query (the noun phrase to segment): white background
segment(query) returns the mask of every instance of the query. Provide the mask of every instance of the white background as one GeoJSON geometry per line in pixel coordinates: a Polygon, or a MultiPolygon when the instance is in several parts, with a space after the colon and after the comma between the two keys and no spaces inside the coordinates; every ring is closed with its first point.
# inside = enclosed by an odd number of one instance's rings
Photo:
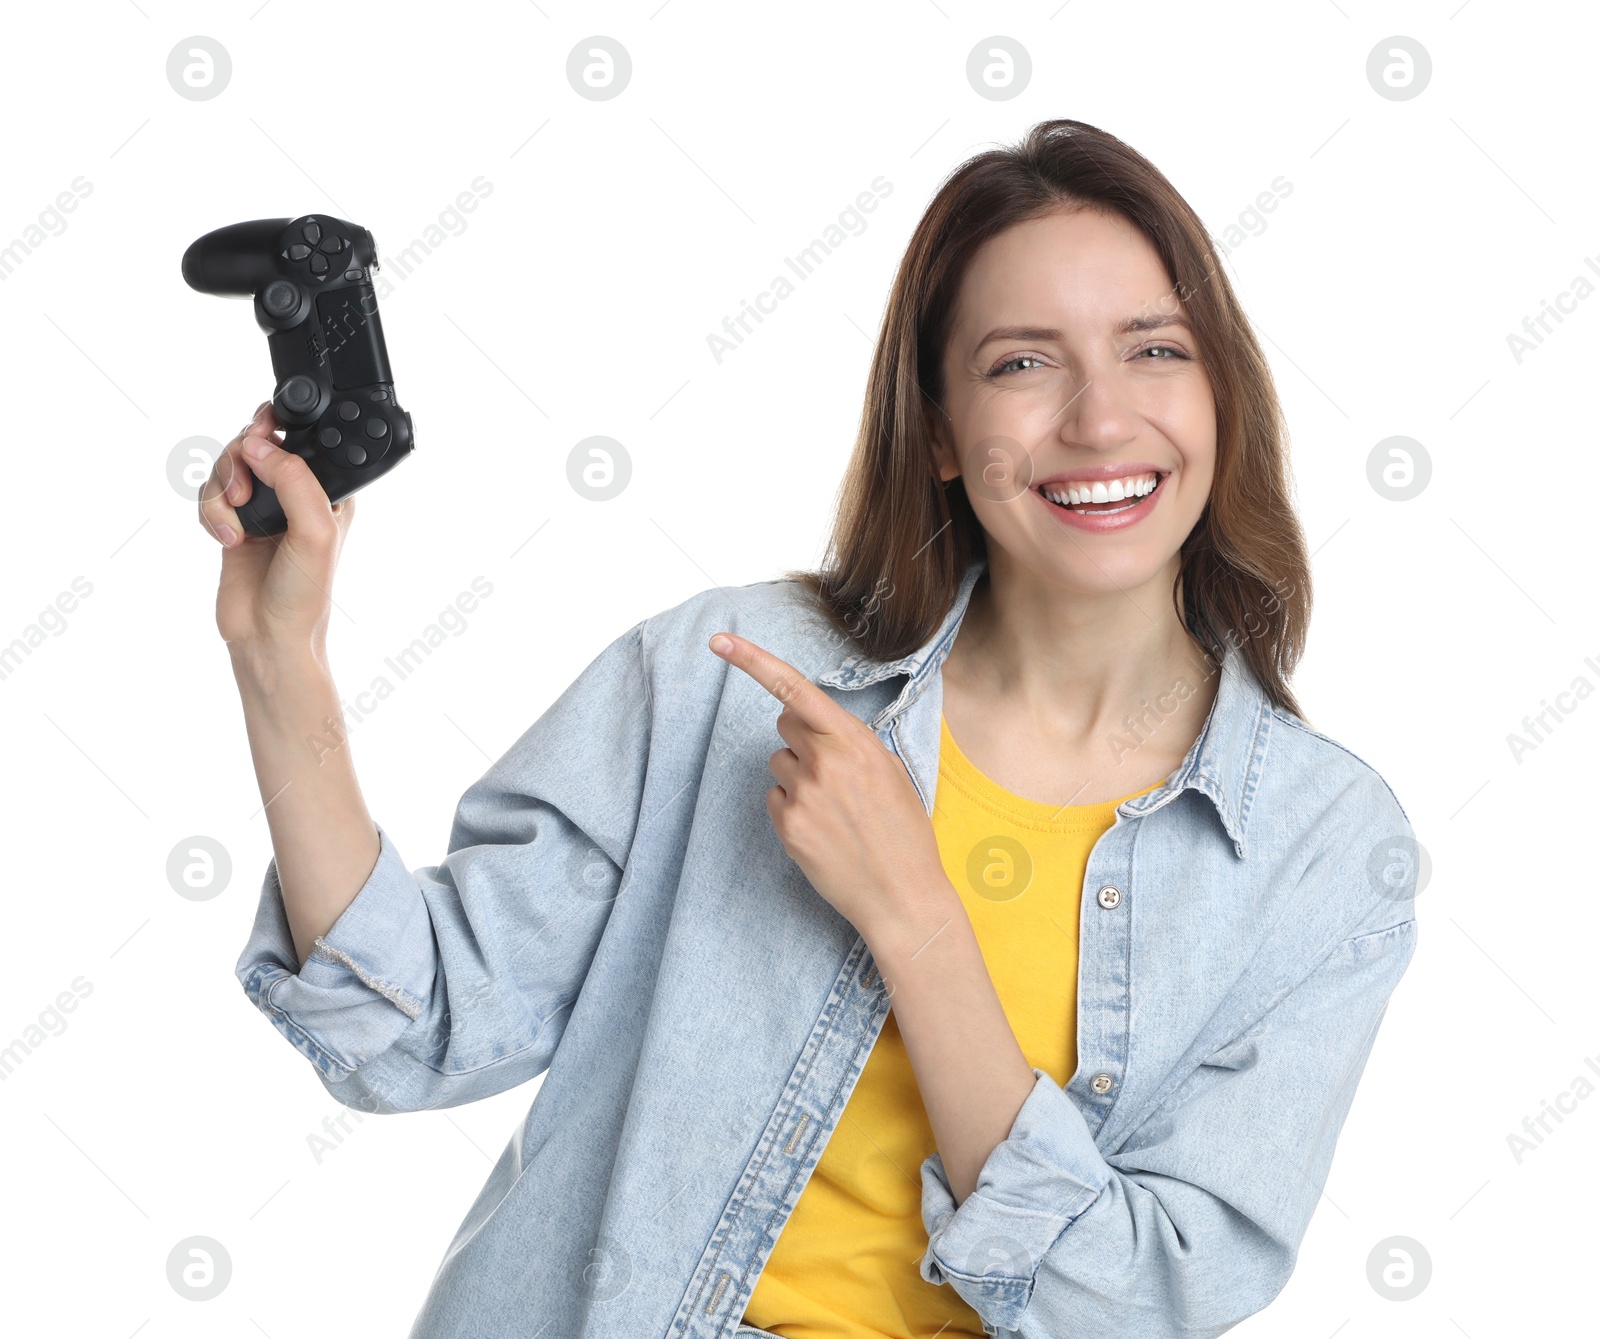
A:
{"type": "Polygon", "coordinates": [[[1579,1333],[1593,1324],[1593,1209],[1600,1100],[1586,1098],[1519,1164],[1506,1139],[1600,1055],[1591,833],[1600,702],[1591,697],[1519,763],[1506,736],[1580,675],[1600,686],[1600,624],[1592,605],[1593,378],[1600,302],[1585,302],[1518,364],[1506,336],[1573,283],[1600,248],[1591,152],[1596,20],[1567,5],[1358,4],[860,3],[374,4],[84,2],[5,9],[3,246],[81,176],[93,190],[0,284],[5,436],[0,645],[82,576],[93,591],[0,687],[8,958],[0,980],[0,1047],[21,1036],[78,977],[92,989],[1,1081],[7,1332],[77,1336],[403,1335],[449,1238],[538,1085],[457,1110],[364,1119],[317,1161],[307,1138],[342,1113],[233,977],[270,852],[229,664],[213,622],[219,551],[165,475],[172,448],[194,434],[227,440],[272,388],[267,351],[245,303],[196,295],[179,278],[182,250],[200,233],[235,220],[323,211],[367,225],[391,258],[482,176],[493,191],[381,304],[399,395],[417,424],[416,456],[363,495],[338,577],[330,656],[348,699],[479,575],[494,587],[456,636],[350,733],[369,805],[414,869],[441,859],[455,800],[611,638],[709,585],[744,584],[818,561],[860,408],[871,343],[903,244],[940,178],[965,157],[1053,116],[1090,121],[1149,155],[1219,237],[1281,175],[1294,189],[1225,262],[1270,355],[1291,424],[1300,513],[1315,554],[1315,619],[1295,687],[1314,724],[1374,764],[1399,794],[1432,861],[1415,961],[1391,1004],[1293,1278],[1277,1303],[1236,1330],[1250,1339],[1579,1333]],[[719,366],[705,340],[880,174],[894,190],[853,236],[719,366]],[[1011,102],[981,99],[965,81],[967,53],[997,31],[1028,47],[1033,81],[1011,102]],[[623,442],[635,473],[620,497],[596,504],[566,483],[567,452],[595,433],[623,442]],[[611,101],[583,100],[565,78],[568,51],[595,33],[628,48],[633,81],[611,101]],[[234,1276],[215,1301],[186,1301],[167,1283],[167,1254],[191,1234],[224,1244],[234,1276]],[[1368,452],[1396,433],[1424,443],[1434,476],[1415,500],[1387,501],[1367,481],[1368,452]],[[1424,1244],[1434,1276],[1415,1301],[1390,1301],[1367,1282],[1368,1252],[1396,1233],[1424,1244]],[[1368,85],[1367,54],[1394,34],[1422,43],[1434,65],[1422,96],[1390,102],[1368,85]],[[167,82],[168,52],[197,33],[227,48],[233,75],[218,97],[186,101],[167,82]],[[200,834],[231,853],[232,881],[210,901],[178,897],[165,874],[170,852],[200,834]]]}

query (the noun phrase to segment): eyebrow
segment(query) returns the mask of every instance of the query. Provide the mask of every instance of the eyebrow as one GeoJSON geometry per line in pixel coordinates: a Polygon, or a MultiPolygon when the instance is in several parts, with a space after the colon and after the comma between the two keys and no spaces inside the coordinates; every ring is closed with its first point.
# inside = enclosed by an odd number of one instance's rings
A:
{"type": "MultiPolygon", "coordinates": [[[[975,346],[979,349],[992,342],[1009,341],[1059,340],[1062,334],[1058,329],[1026,326],[996,327],[975,346]]],[[[1113,332],[1120,335],[1146,333],[1170,327],[1180,327],[1193,331],[1189,324],[1182,314],[1137,316],[1126,320],[1113,332]]]]}

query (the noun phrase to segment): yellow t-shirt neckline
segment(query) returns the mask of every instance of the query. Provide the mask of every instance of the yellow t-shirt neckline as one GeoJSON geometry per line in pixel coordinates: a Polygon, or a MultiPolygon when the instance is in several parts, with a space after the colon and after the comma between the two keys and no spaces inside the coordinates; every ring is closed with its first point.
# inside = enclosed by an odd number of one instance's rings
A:
{"type": "Polygon", "coordinates": [[[1024,827],[1053,832],[1067,832],[1108,827],[1119,804],[1164,785],[1164,779],[1117,799],[1091,804],[1062,806],[1028,799],[1000,787],[968,759],[954,739],[945,717],[941,714],[940,774],[974,803],[1024,827]]]}

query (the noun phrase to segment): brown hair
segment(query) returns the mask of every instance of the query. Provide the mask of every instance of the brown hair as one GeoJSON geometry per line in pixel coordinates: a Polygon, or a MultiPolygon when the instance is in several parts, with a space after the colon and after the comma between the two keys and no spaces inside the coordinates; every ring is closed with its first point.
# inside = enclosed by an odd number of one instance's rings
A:
{"type": "Polygon", "coordinates": [[[1175,287],[1211,382],[1218,425],[1213,489],[1200,518],[1183,544],[1172,598],[1180,620],[1210,656],[1221,657],[1225,641],[1240,651],[1275,706],[1303,715],[1286,682],[1303,650],[1311,602],[1308,554],[1302,529],[1292,509],[1286,455],[1287,430],[1269,367],[1199,218],[1155,165],[1116,137],[1077,120],[1051,120],[1035,125],[1018,145],[977,153],[947,176],[916,227],[895,277],[875,348],[855,448],[839,491],[836,518],[822,570],[787,572],[812,592],[839,633],[870,659],[893,660],[923,645],[947,615],[967,564],[988,551],[961,477],[942,482],[934,457],[931,413],[942,412],[942,362],[959,286],[970,261],[981,244],[1013,225],[1065,208],[1090,207],[1124,216],[1151,242],[1175,287]]]}

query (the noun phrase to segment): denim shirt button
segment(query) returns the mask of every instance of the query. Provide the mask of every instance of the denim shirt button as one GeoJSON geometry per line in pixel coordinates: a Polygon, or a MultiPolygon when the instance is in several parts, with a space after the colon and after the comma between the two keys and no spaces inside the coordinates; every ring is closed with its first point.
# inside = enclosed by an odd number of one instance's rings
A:
{"type": "Polygon", "coordinates": [[[1107,886],[1100,889],[1097,898],[1099,906],[1104,909],[1114,909],[1119,906],[1122,894],[1115,886],[1107,886]]]}
{"type": "Polygon", "coordinates": [[[1103,1095],[1110,1091],[1114,1082],[1113,1076],[1105,1072],[1095,1073],[1090,1082],[1090,1088],[1096,1095],[1103,1095]]]}

